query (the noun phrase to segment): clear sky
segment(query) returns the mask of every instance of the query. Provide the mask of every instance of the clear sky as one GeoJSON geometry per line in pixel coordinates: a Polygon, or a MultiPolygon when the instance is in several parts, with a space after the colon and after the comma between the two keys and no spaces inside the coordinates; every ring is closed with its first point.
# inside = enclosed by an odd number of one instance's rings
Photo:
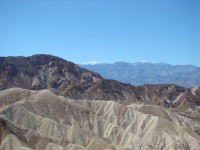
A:
{"type": "Polygon", "coordinates": [[[134,62],[138,61],[163,62],[173,64],[191,64],[200,66],[200,0],[0,0],[0,56],[28,56],[39,53],[56,55],[76,63],[81,63],[93,60],[106,63],[112,63],[117,61],[134,62]]]}

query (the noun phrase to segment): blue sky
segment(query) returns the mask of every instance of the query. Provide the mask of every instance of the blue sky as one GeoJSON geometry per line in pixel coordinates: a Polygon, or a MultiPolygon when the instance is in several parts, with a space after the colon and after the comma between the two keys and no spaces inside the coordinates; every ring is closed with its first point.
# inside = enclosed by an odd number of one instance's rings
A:
{"type": "Polygon", "coordinates": [[[173,64],[191,64],[200,66],[200,0],[99,0],[101,1],[88,0],[0,0],[0,56],[28,56],[39,53],[56,55],[76,63],[81,63],[93,60],[100,62],[111,63],[118,61],[133,62],[145,60],[151,62],[163,62],[173,64]]]}

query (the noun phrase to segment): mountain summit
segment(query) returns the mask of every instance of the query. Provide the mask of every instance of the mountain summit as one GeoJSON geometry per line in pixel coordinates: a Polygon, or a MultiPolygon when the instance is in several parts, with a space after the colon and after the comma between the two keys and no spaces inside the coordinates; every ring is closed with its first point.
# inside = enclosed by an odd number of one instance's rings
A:
{"type": "Polygon", "coordinates": [[[82,64],[85,65],[91,65],[102,64],[96,61],[89,61],[82,64]]]}

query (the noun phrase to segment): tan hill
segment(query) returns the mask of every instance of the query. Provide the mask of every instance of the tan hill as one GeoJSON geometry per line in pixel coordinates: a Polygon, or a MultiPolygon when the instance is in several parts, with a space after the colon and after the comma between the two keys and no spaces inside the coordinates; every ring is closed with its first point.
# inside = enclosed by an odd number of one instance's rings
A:
{"type": "MultiPolygon", "coordinates": [[[[41,150],[179,150],[199,150],[200,146],[200,120],[180,115],[175,112],[158,106],[138,104],[124,105],[112,101],[80,100],[74,100],[59,96],[58,96],[47,90],[36,91],[17,88],[12,88],[0,92],[0,103],[2,107],[0,109],[0,139],[1,141],[0,150],[30,150],[34,149],[41,150]]],[[[194,94],[197,94],[197,89],[193,89],[194,94]]]]}

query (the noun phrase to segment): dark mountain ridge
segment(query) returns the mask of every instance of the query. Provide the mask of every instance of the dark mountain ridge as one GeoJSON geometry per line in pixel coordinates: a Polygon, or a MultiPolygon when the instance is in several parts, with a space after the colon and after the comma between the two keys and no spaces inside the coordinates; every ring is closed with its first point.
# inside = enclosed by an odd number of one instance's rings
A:
{"type": "MultiPolygon", "coordinates": [[[[169,84],[148,84],[141,86],[133,86],[129,84],[125,84],[114,80],[106,80],[98,74],[85,69],[79,67],[75,64],[58,57],[50,55],[34,55],[30,57],[0,57],[0,90],[2,90],[14,87],[18,87],[26,89],[36,90],[47,89],[58,95],[60,95],[76,99],[82,99],[105,100],[113,100],[121,103],[128,104],[136,102],[141,103],[154,104],[169,107],[181,107],[190,105],[192,107],[199,104],[200,99],[198,98],[198,94],[191,94],[191,90],[186,88],[175,85],[169,84]],[[190,96],[186,96],[188,92],[190,96]],[[178,101],[175,104],[176,99],[178,101]]],[[[200,91],[198,87],[196,91],[200,91]]]]}

